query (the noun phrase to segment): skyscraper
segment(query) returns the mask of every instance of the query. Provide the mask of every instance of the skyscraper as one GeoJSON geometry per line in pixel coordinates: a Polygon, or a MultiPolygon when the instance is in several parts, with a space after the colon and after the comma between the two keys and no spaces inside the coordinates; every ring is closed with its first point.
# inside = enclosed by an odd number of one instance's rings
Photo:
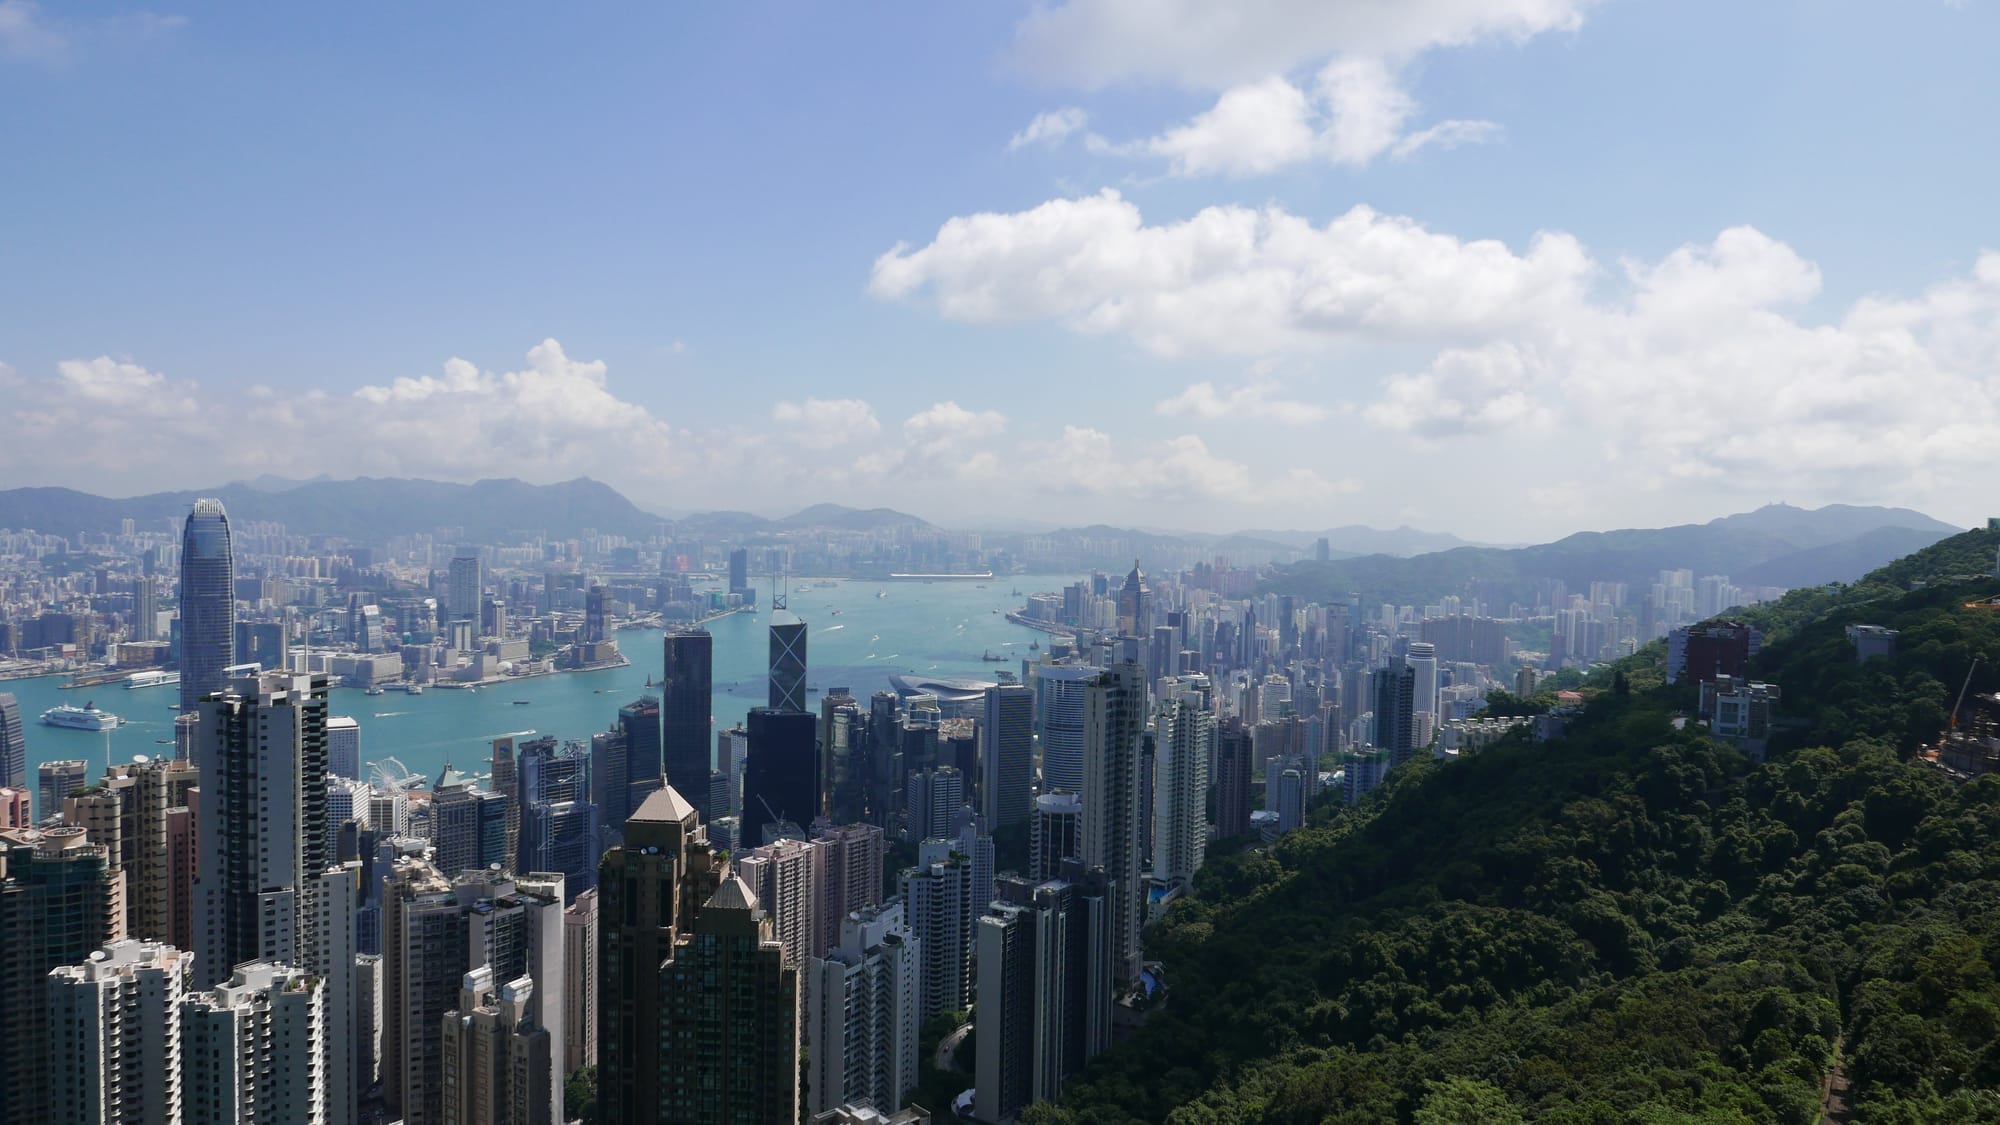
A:
{"type": "Polygon", "coordinates": [[[1056,792],[1036,796],[1030,830],[1030,878],[1037,883],[1057,877],[1063,860],[1079,858],[1081,854],[1082,803],[1077,794],[1056,792]]]}
{"type": "Polygon", "coordinates": [[[1140,760],[1145,688],[1142,669],[1130,663],[1113,665],[1086,683],[1082,860],[1087,867],[1103,867],[1109,886],[1112,914],[1112,960],[1120,983],[1136,979],[1140,969],[1139,935],[1141,916],[1140,760]]]}
{"type": "Polygon", "coordinates": [[[774,610],[770,625],[768,707],[782,711],[805,711],[807,663],[807,625],[795,613],[783,608],[774,610]]]}
{"type": "Polygon", "coordinates": [[[901,1105],[918,1082],[920,960],[904,924],[900,902],[843,916],[834,948],[808,962],[807,1019],[811,1047],[807,1078],[808,1111],[821,1114],[847,1103],[872,1106],[885,1111],[901,1105]]]}
{"type": "Polygon", "coordinates": [[[27,782],[25,732],[17,699],[12,693],[0,693],[0,787],[25,789],[27,782]]]}
{"type": "Polygon", "coordinates": [[[474,633],[478,633],[483,585],[482,563],[477,554],[460,554],[450,561],[444,621],[439,622],[441,629],[446,629],[451,622],[466,620],[474,622],[474,633]]]}
{"type": "Polygon", "coordinates": [[[61,816],[65,800],[70,793],[87,785],[88,765],[85,761],[67,759],[44,761],[38,767],[38,803],[35,810],[38,822],[48,823],[61,816]]]}
{"type": "Polygon", "coordinates": [[[47,1040],[48,973],[57,966],[81,963],[94,951],[120,936],[115,921],[122,912],[106,848],[90,843],[82,829],[66,828],[40,832],[28,830],[0,839],[0,966],[0,1062],[0,1122],[50,1121],[50,1068],[57,1062],[47,1040]]]}
{"type": "Polygon", "coordinates": [[[192,955],[158,943],[127,940],[112,943],[79,964],[58,967],[50,973],[47,1041],[61,1064],[51,1068],[54,1121],[96,1122],[100,1125],[180,1125],[182,1117],[180,1003],[190,979],[192,955]]]}
{"type": "MultiPolygon", "coordinates": [[[[648,796],[662,787],[662,717],[659,700],[647,694],[619,708],[617,723],[624,736],[626,797],[620,812],[627,816],[642,805],[648,796]]],[[[683,790],[682,797],[692,801],[683,790]]]]}
{"type": "Polygon", "coordinates": [[[1233,718],[1223,723],[1218,736],[1216,793],[1216,830],[1219,838],[1227,839],[1243,835],[1249,830],[1250,794],[1254,763],[1253,742],[1249,731],[1233,718]]]}
{"type": "Polygon", "coordinates": [[[222,689],[226,683],[225,670],[235,664],[235,612],[234,575],[229,523],[220,500],[198,498],[184,524],[179,591],[181,630],[180,653],[180,710],[191,713],[204,696],[222,689]]]}
{"type": "Polygon", "coordinates": [[[708,808],[709,779],[712,767],[712,751],[713,637],[703,629],[670,632],[665,638],[660,714],[663,738],[666,781],[693,805],[704,823],[724,813],[708,808]]]}
{"type": "Polygon", "coordinates": [[[347,716],[330,716],[327,722],[328,768],[330,775],[357,780],[361,779],[360,728],[357,720],[347,716]]]}
{"type": "Polygon", "coordinates": [[[766,829],[781,821],[800,831],[811,824],[819,807],[820,781],[816,771],[815,718],[810,712],[755,708],[748,713],[748,752],[744,770],[741,839],[746,848],[764,844],[766,829]]]}
{"type": "Polygon", "coordinates": [[[315,936],[309,932],[319,875],[326,870],[326,678],[267,673],[231,681],[200,705],[193,759],[201,780],[197,817],[199,858],[195,884],[197,918],[195,984],[205,988],[227,978],[233,966],[260,958],[318,972],[308,957],[315,936]]]}
{"type": "MultiPolygon", "coordinates": [[[[1117,596],[1117,622],[1119,633],[1127,637],[1140,637],[1146,635],[1150,627],[1150,596],[1136,558],[1133,567],[1128,574],[1117,596]]],[[[1163,673],[1168,670],[1155,670],[1163,673]]]]}
{"type": "Polygon", "coordinates": [[[1370,678],[1375,729],[1375,745],[1390,751],[1393,764],[1400,765],[1410,758],[1415,749],[1414,706],[1416,670],[1403,656],[1391,656],[1388,666],[1376,670],[1370,678]]]}
{"type": "Polygon", "coordinates": [[[190,993],[181,1009],[182,1096],[185,1120],[209,1122],[279,1121],[313,1123],[325,1121],[325,1076],[314,1057],[329,1030],[323,1022],[326,983],[305,970],[256,960],[239,966],[211,991],[190,993]]]}
{"type": "Polygon", "coordinates": [[[1042,665],[1035,668],[1042,733],[1042,766],[1041,791],[1082,792],[1084,785],[1085,704],[1086,682],[1098,675],[1099,669],[1088,665],[1042,665]]]}
{"type": "Polygon", "coordinates": [[[968,858],[954,854],[948,841],[933,841],[922,846],[919,864],[901,872],[900,887],[909,934],[918,941],[922,964],[919,1021],[926,1021],[940,1013],[964,1009],[971,997],[967,966],[971,951],[968,945],[977,908],[972,903],[972,866],[968,858]]]}
{"type": "Polygon", "coordinates": [[[747,581],[747,549],[739,547],[730,551],[728,558],[728,589],[731,594],[745,595],[749,589],[747,581]]]}
{"type": "Polygon", "coordinates": [[[594,888],[577,893],[564,912],[564,1075],[598,1063],[597,1045],[599,989],[598,958],[598,893],[594,888]]]}
{"type": "Polygon", "coordinates": [[[980,758],[980,810],[994,832],[1027,824],[1032,800],[1034,693],[1023,684],[1004,684],[986,689],[980,735],[982,742],[980,758]]]}
{"type": "Polygon", "coordinates": [[[157,588],[151,575],[142,575],[134,581],[134,608],[129,633],[130,640],[142,642],[155,640],[157,632],[157,588]]]}
{"type": "MultiPolygon", "coordinates": [[[[715,888],[719,867],[692,805],[670,786],[651,794],[625,825],[623,844],[606,852],[600,868],[598,1085],[600,1121],[662,1120],[663,1039],[660,1021],[660,970],[698,906],[715,888]]],[[[711,1041],[700,1048],[716,1052],[722,1045],[711,1041]]]]}
{"type": "Polygon", "coordinates": [[[659,975],[662,1016],[658,1119],[666,1125],[796,1125],[799,1119],[799,968],[788,962],[770,921],[743,880],[727,877],[695,914],[691,933],[676,940],[672,956],[659,975]]]}
{"type": "Polygon", "coordinates": [[[442,1022],[441,1120],[449,1125],[508,1125],[552,1120],[549,1031],[537,1022],[530,1003],[539,984],[527,976],[497,984],[492,966],[481,964],[462,977],[458,1006],[442,1022]]]}
{"type": "Polygon", "coordinates": [[[1201,708],[1195,694],[1183,694],[1163,702],[1157,711],[1152,859],[1152,879],[1165,886],[1188,886],[1204,860],[1209,827],[1206,811],[1208,787],[1208,763],[1214,750],[1214,714],[1201,708]]]}

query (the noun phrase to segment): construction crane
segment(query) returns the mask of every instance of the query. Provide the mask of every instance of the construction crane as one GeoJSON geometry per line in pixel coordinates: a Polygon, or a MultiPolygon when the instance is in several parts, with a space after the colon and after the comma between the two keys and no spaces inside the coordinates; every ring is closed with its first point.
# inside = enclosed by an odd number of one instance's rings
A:
{"type": "Polygon", "coordinates": [[[1948,721],[1947,736],[1955,732],[1959,714],[1970,686],[1971,681],[1980,661],[1975,657],[1970,668],[1956,700],[1948,721]]]}

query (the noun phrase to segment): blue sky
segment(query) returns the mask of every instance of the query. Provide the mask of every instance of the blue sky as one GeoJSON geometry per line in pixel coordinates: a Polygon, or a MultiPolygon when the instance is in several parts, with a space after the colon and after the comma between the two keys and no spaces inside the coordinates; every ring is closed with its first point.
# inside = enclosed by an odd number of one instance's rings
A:
{"type": "Polygon", "coordinates": [[[1707,518],[1772,500],[1909,504],[1962,523],[1980,519],[2000,451],[2000,259],[1992,205],[1995,8],[1985,0],[1736,4],[1647,0],[1266,0],[1235,5],[1097,0],[1045,4],[133,6],[0,0],[0,397],[12,404],[0,484],[67,484],[119,495],[255,475],[599,476],[658,509],[894,504],[944,522],[1104,520],[1206,528],[1409,523],[1499,539],[1707,518]]]}

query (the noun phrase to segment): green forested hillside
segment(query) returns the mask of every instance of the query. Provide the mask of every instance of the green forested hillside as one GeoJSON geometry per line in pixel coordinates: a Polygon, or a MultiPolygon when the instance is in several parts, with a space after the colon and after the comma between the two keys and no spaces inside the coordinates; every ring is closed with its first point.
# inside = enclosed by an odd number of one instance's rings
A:
{"type": "MultiPolygon", "coordinates": [[[[1936,736],[1972,653],[2000,649],[2000,615],[1962,607],[1982,584],[1934,583],[1911,594],[1890,579],[1797,599],[1764,664],[1805,709],[1795,747],[1763,767],[1696,730],[1673,727],[1669,688],[1599,693],[1562,741],[1506,743],[1455,765],[1414,764],[1361,808],[1331,810],[1266,851],[1211,862],[1191,896],[1148,933],[1147,953],[1165,963],[1173,996],[1137,1035],[1095,1062],[1057,1106],[1031,1109],[1029,1122],[1417,1122],[1817,1122],[1823,1081],[1838,1059],[1860,1122],[2000,1122],[2000,777],[1957,786],[1910,756],[1916,742],[1936,736]],[[1899,658],[1858,669],[1844,646],[1845,616],[1858,614],[1905,630],[1899,658]]],[[[1949,540],[1902,569],[1945,566],[1982,544],[1949,540]]]]}

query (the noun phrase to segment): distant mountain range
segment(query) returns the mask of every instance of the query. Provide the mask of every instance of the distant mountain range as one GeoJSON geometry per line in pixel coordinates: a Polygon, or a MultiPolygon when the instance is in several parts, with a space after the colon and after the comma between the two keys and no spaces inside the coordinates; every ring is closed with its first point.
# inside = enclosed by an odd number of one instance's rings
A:
{"type": "Polygon", "coordinates": [[[1324,563],[1303,562],[1284,567],[1272,583],[1275,589],[1323,598],[1359,592],[1365,604],[1420,604],[1448,594],[1475,594],[1495,602],[1532,597],[1533,587],[1546,578],[1563,581],[1572,592],[1586,592],[1590,581],[1610,581],[1649,586],[1663,569],[1690,569],[1697,576],[1724,574],[1737,586],[1797,587],[1857,579],[1879,566],[1964,530],[1908,509],[1835,505],[1811,510],[1778,504],[1700,524],[1575,534],[1549,544],[1510,549],[1466,547],[1402,558],[1379,554],[1324,563]]]}
{"type": "MultiPolygon", "coordinates": [[[[1135,556],[1149,569],[1166,569],[1221,556],[1243,565],[1279,562],[1274,588],[1411,604],[1450,594],[1478,593],[1489,600],[1528,595],[1540,579],[1560,579],[1577,591],[1596,579],[1650,584],[1662,568],[1688,568],[1700,575],[1727,574],[1736,585],[1794,587],[1854,578],[1961,530],[1909,509],[1834,505],[1814,510],[1774,505],[1700,525],[1579,533],[1545,545],[1514,548],[1469,545],[1457,536],[1402,527],[1386,531],[1353,524],[1321,531],[1248,530],[1224,535],[1087,525],[1040,532],[990,532],[987,544],[1070,566],[1125,568],[1135,556]],[[1298,562],[1321,536],[1329,539],[1333,562],[1298,562]]],[[[679,535],[746,540],[806,530],[935,532],[935,524],[893,509],[817,504],[777,519],[740,511],[709,511],[671,519],[645,511],[606,484],[585,478],[541,486],[510,479],[463,484],[394,478],[288,480],[269,476],[214,488],[111,499],[59,487],[0,490],[0,526],[64,535],[116,533],[125,518],[155,530],[177,527],[197,496],[220,497],[234,520],[280,522],[294,532],[364,540],[462,527],[466,541],[491,541],[521,530],[567,539],[591,531],[643,538],[664,527],[679,535]]]]}

